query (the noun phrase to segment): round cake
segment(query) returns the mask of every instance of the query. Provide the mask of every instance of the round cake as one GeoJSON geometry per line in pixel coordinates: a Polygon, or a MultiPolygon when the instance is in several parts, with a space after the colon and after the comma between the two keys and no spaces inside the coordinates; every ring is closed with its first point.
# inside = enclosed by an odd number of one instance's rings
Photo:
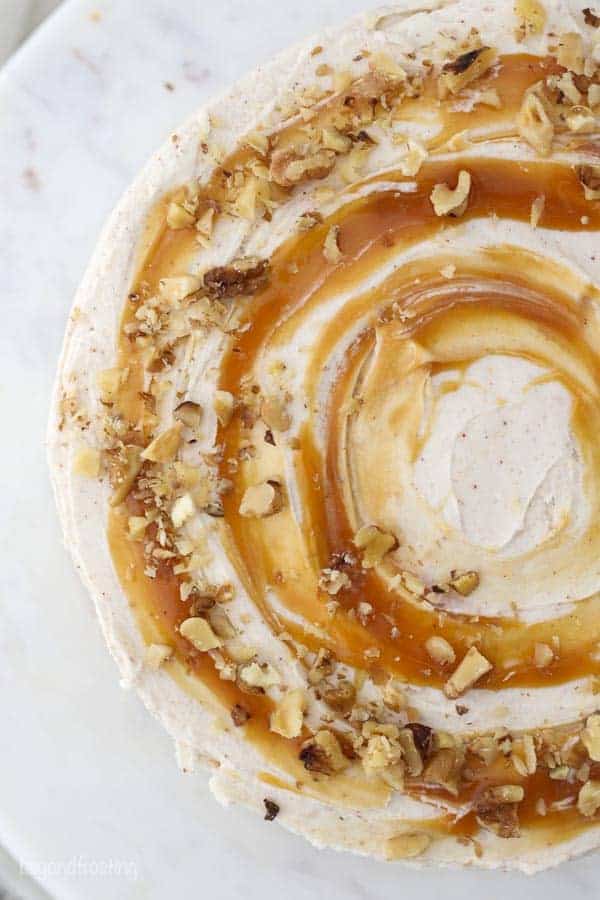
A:
{"type": "Polygon", "coordinates": [[[211,788],[220,801],[243,803],[318,844],[418,865],[463,865],[538,870],[600,845],[600,9],[564,0],[423,0],[372,11],[281,54],[194,115],[150,161],[112,215],[99,242],[69,318],[49,428],[50,466],[67,545],[94,599],[104,635],[122,675],[174,737],[181,768],[211,767],[211,788]]]}

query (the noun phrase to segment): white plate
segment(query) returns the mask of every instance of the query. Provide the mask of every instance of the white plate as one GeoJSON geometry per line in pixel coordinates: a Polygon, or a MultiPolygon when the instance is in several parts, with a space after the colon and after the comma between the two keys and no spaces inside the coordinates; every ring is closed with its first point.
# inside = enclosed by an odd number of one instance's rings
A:
{"type": "MultiPolygon", "coordinates": [[[[91,606],[62,548],[46,472],[43,441],[49,394],[70,301],[107,213],[153,149],[198,105],[251,67],[292,42],[360,9],[364,0],[251,0],[71,0],[37,33],[0,74],[0,264],[1,532],[2,564],[0,598],[0,844],[29,870],[55,900],[104,900],[209,897],[213,900],[304,900],[322,893],[328,900],[402,897],[459,899],[469,893],[495,900],[523,889],[532,900],[597,896],[600,857],[582,860],[533,879],[482,872],[423,873],[317,849],[241,809],[223,809],[210,797],[204,776],[183,776],[176,767],[170,741],[134,696],[119,689],[116,670],[105,649],[91,606]]],[[[34,897],[24,878],[16,880],[19,892],[34,897]]]]}

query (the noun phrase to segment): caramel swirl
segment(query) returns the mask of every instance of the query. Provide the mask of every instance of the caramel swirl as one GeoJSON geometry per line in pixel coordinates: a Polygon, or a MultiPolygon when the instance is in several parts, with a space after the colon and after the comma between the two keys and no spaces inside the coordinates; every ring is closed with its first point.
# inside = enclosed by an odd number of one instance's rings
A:
{"type": "MultiPolygon", "coordinates": [[[[481,89],[494,88],[503,98],[497,108],[465,110],[442,98],[443,127],[427,142],[425,157],[412,175],[393,165],[350,180],[318,210],[302,210],[300,231],[277,217],[302,179],[325,179],[344,153],[363,152],[370,138],[358,128],[373,109],[371,80],[364,78],[351,105],[335,94],[320,101],[317,124],[337,127],[326,147],[299,157],[297,121],[257,145],[255,136],[221,165],[187,211],[185,189],[165,197],[150,224],[146,252],[121,323],[119,413],[132,427],[126,442],[139,464],[127,500],[110,511],[109,538],[115,564],[147,641],[173,649],[169,672],[184,690],[218,713],[228,712],[265,763],[263,783],[333,805],[357,809],[382,808],[395,791],[433,810],[431,822],[410,806],[399,821],[418,821],[422,833],[469,842],[486,829],[513,838],[521,827],[541,843],[576,834],[595,820],[576,806],[582,781],[594,782],[596,756],[588,757],[580,735],[594,702],[589,690],[600,673],[600,333],[595,258],[587,255],[600,226],[600,203],[588,197],[569,151],[583,143],[564,144],[565,159],[533,160],[505,150],[523,93],[540,80],[565,72],[553,58],[504,57],[494,72],[483,71],[481,89]],[[252,186],[252,203],[262,202],[284,237],[261,256],[268,239],[249,235],[241,263],[195,268],[199,224],[226,212],[233,171],[271,174],[269,201],[252,186]],[[168,340],[137,332],[141,303],[184,274],[191,279],[175,310],[193,324],[189,334],[170,311],[168,340]],[[369,760],[395,740],[385,728],[401,728],[400,749],[387,768],[403,772],[401,786],[369,760]],[[130,531],[146,515],[145,540],[168,551],[154,565],[130,531]],[[557,777],[552,754],[568,744],[570,757],[564,768],[587,776],[557,777]],[[282,694],[302,688],[310,699],[292,713],[281,708],[282,694]],[[442,214],[435,203],[462,182],[468,194],[442,214]],[[162,444],[156,444],[166,396],[174,411],[162,444]],[[207,581],[222,581],[199,589],[191,574],[209,560],[207,581]],[[188,529],[162,539],[165,515],[188,529]],[[344,133],[339,116],[350,107],[359,122],[344,133]],[[245,667],[254,665],[262,681],[244,682],[245,667]],[[200,386],[215,401],[208,420],[200,386]],[[160,498],[148,520],[149,491],[160,498]],[[199,618],[202,630],[181,624],[199,618]],[[388,701],[392,687],[405,699],[388,701]],[[280,681],[266,682],[273,668],[280,681]]],[[[432,78],[397,109],[395,127],[440,107],[432,78]]],[[[399,75],[375,81],[390,105],[399,75]]]]}

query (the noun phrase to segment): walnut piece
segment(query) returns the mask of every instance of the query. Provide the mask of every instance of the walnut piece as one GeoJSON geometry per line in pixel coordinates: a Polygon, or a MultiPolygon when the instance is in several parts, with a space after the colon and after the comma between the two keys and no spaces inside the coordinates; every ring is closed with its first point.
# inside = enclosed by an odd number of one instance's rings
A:
{"type": "Polygon", "coordinates": [[[538,668],[545,668],[553,662],[554,658],[554,653],[551,647],[545,643],[537,642],[534,646],[534,665],[538,668]]]}
{"type": "Polygon", "coordinates": [[[267,427],[275,431],[284,432],[289,429],[291,422],[291,418],[286,409],[285,403],[281,398],[275,397],[268,397],[263,400],[261,407],[261,416],[267,427]]]}
{"type": "Polygon", "coordinates": [[[282,508],[283,502],[283,497],[281,487],[279,483],[273,480],[269,480],[260,484],[248,487],[244,494],[239,509],[240,516],[251,518],[260,518],[267,517],[276,513],[282,508]]]}
{"type": "Polygon", "coordinates": [[[155,437],[146,448],[142,451],[141,455],[142,459],[159,463],[167,463],[172,461],[176,456],[182,440],[181,433],[182,425],[179,421],[178,423],[155,437]]]}
{"type": "Polygon", "coordinates": [[[273,667],[267,663],[260,665],[256,662],[252,662],[239,668],[239,678],[246,686],[257,689],[261,692],[268,688],[279,684],[280,680],[279,676],[273,667]]]}
{"type": "Polygon", "coordinates": [[[308,771],[329,775],[343,770],[349,765],[349,761],[342,752],[338,739],[330,730],[322,729],[303,745],[299,757],[308,771]]]}
{"type": "Polygon", "coordinates": [[[202,416],[202,407],[197,403],[188,400],[181,403],[175,408],[173,415],[174,419],[189,428],[195,431],[198,427],[202,416]]]}
{"type": "Polygon", "coordinates": [[[323,246],[323,255],[328,262],[335,265],[344,257],[338,243],[339,237],[339,226],[334,225],[329,228],[323,246]]]}
{"type": "Polygon", "coordinates": [[[254,257],[236,259],[229,266],[217,266],[205,272],[203,279],[203,285],[212,299],[232,298],[241,295],[248,295],[256,293],[268,284],[270,273],[268,261],[258,259],[254,257]]]}
{"type": "Polygon", "coordinates": [[[569,32],[560,36],[557,56],[557,60],[560,65],[578,75],[584,74],[584,59],[583,44],[581,35],[575,32],[569,32]]]}
{"type": "Polygon", "coordinates": [[[363,551],[362,562],[362,567],[365,569],[373,568],[382,561],[383,557],[398,546],[398,539],[392,534],[384,531],[374,525],[365,525],[360,528],[353,537],[353,543],[358,549],[363,551]]]}
{"type": "Polygon", "coordinates": [[[334,709],[341,712],[346,712],[351,708],[355,700],[356,694],[356,690],[354,686],[350,681],[343,679],[334,684],[328,683],[320,684],[318,692],[321,699],[334,709]]]}
{"type": "Polygon", "coordinates": [[[221,426],[226,427],[231,420],[233,414],[234,402],[234,397],[229,391],[217,390],[215,394],[214,405],[214,409],[218,420],[221,426]]]}
{"type": "Polygon", "coordinates": [[[496,59],[496,51],[489,47],[483,47],[464,53],[457,58],[445,64],[438,79],[438,96],[442,99],[447,98],[450,94],[454,95],[481,76],[492,66],[496,59]]]}
{"type": "Polygon", "coordinates": [[[492,669],[491,663],[474,646],[471,647],[444,686],[444,691],[447,697],[454,699],[459,696],[472,686],[484,675],[492,669]]]}
{"type": "Polygon", "coordinates": [[[460,774],[461,760],[455,748],[451,747],[441,747],[432,757],[428,763],[423,774],[423,781],[427,784],[444,788],[453,796],[457,796],[459,791],[460,774]]]}
{"type": "Polygon", "coordinates": [[[132,487],[143,465],[143,460],[141,454],[141,448],[135,445],[126,445],[120,455],[111,463],[110,470],[110,479],[114,492],[110,501],[110,506],[116,506],[124,501],[132,487]]]}
{"type": "Polygon", "coordinates": [[[164,663],[172,657],[174,651],[171,646],[164,644],[152,643],[145,648],[144,656],[144,660],[147,666],[152,669],[159,669],[162,665],[164,663]]]}
{"type": "Polygon", "coordinates": [[[99,450],[91,447],[82,447],[77,453],[74,458],[73,465],[73,472],[78,475],[93,479],[98,478],[101,470],[101,455],[99,450]]]}
{"type": "Polygon", "coordinates": [[[309,150],[306,155],[302,155],[302,150],[293,148],[276,149],[272,155],[269,170],[269,178],[281,187],[288,188],[309,180],[325,178],[334,166],[337,154],[331,149],[309,150]]]}
{"type": "Polygon", "coordinates": [[[542,156],[546,156],[550,153],[554,136],[554,126],[545,109],[541,100],[533,91],[529,91],[524,98],[517,117],[517,130],[521,137],[528,143],[542,156]]]}
{"type": "MultiPolygon", "coordinates": [[[[520,833],[518,814],[518,802],[511,801],[505,802],[501,799],[504,785],[499,788],[492,788],[485,792],[475,805],[476,819],[480,825],[500,837],[505,839],[518,837],[520,833]]],[[[512,794],[509,790],[508,796],[518,796],[512,794]]]]}
{"type": "Polygon", "coordinates": [[[194,225],[195,219],[194,215],[190,212],[181,204],[171,201],[167,209],[167,214],[166,218],[168,227],[174,230],[179,230],[190,227],[194,225]]]}
{"type": "Polygon", "coordinates": [[[542,32],[546,21],[546,13],[543,6],[539,0],[516,0],[514,7],[515,14],[519,20],[519,26],[517,34],[517,39],[522,40],[542,32]]]}
{"type": "Polygon", "coordinates": [[[435,185],[431,193],[430,198],[434,211],[437,216],[442,216],[449,215],[455,217],[459,217],[463,215],[467,208],[471,184],[471,177],[469,172],[461,169],[456,186],[453,190],[444,183],[435,185]]]}
{"type": "Polygon", "coordinates": [[[426,640],[425,647],[429,656],[436,662],[441,665],[448,665],[454,662],[456,658],[455,652],[451,644],[441,636],[433,635],[426,640]]]}
{"type": "Polygon", "coordinates": [[[463,596],[467,596],[473,592],[479,585],[480,581],[478,573],[474,571],[468,571],[460,573],[453,571],[451,574],[450,585],[453,589],[463,596]]]}
{"type": "Polygon", "coordinates": [[[342,589],[350,586],[351,582],[349,576],[344,572],[337,569],[329,568],[325,568],[320,573],[318,581],[319,588],[328,594],[334,596],[342,589]]]}
{"type": "Polygon", "coordinates": [[[581,165],[576,169],[579,180],[583,188],[584,194],[586,200],[600,200],[600,165],[581,165]]]}
{"type": "Polygon", "coordinates": [[[279,813],[280,809],[279,805],[273,801],[267,798],[264,798],[263,801],[265,808],[265,812],[264,821],[273,821],[279,813]]]}
{"type": "Polygon", "coordinates": [[[215,634],[210,625],[204,618],[198,617],[190,617],[182,622],[179,627],[180,634],[189,641],[198,650],[203,652],[220,647],[222,643],[219,637],[215,634]]]}
{"type": "Polygon", "coordinates": [[[303,714],[306,707],[306,699],[305,692],[301,689],[294,689],[287,692],[270,716],[270,730],[286,738],[294,738],[299,736],[301,732],[303,723],[303,714]]]}
{"type": "Polygon", "coordinates": [[[580,813],[587,817],[594,816],[600,808],[600,781],[596,780],[589,780],[583,786],[578,794],[577,807],[580,813]]]}
{"type": "Polygon", "coordinates": [[[175,529],[179,528],[192,518],[195,512],[194,504],[190,494],[184,494],[176,500],[171,509],[171,520],[175,529]]]}
{"type": "Polygon", "coordinates": [[[246,724],[251,717],[250,713],[241,705],[236,703],[232,708],[230,713],[232,721],[236,727],[240,727],[246,724]]]}
{"type": "Polygon", "coordinates": [[[600,714],[596,713],[587,718],[585,727],[581,733],[581,740],[585,747],[591,760],[596,762],[600,762],[600,714]]]}
{"type": "Polygon", "coordinates": [[[591,27],[596,28],[600,27],[600,15],[595,13],[591,8],[587,7],[582,10],[585,24],[591,27]]]}
{"type": "Polygon", "coordinates": [[[431,843],[431,837],[427,834],[423,832],[406,832],[390,838],[386,841],[385,850],[386,859],[390,860],[414,858],[424,853],[431,843]]]}

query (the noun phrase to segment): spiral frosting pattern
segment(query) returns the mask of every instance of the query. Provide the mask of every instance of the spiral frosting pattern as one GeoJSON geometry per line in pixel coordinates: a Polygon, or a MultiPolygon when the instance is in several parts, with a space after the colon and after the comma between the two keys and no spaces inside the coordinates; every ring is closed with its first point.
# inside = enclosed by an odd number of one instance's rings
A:
{"type": "MultiPolygon", "coordinates": [[[[600,811],[600,723],[596,696],[600,664],[600,345],[598,106],[600,70],[583,24],[554,40],[561,3],[549,12],[534,2],[517,5],[518,37],[507,39],[506,21],[491,29],[497,45],[476,29],[446,42],[447,12],[383,15],[350,31],[330,59],[327,46],[311,47],[303,58],[308,74],[295,101],[281,101],[255,130],[243,129],[224,151],[217,140],[229,132],[213,112],[180,152],[191,163],[192,179],[173,178],[147,217],[137,268],[119,325],[117,363],[99,375],[100,462],[88,450],[79,464],[110,482],[108,544],[142,644],[146,698],[176,736],[182,756],[213,761],[217,795],[261,806],[313,840],[387,857],[537,868],[551,863],[556,843],[578,853],[595,845],[600,811]]],[[[63,396],[63,413],[81,427],[82,415],[63,396]]]]}

